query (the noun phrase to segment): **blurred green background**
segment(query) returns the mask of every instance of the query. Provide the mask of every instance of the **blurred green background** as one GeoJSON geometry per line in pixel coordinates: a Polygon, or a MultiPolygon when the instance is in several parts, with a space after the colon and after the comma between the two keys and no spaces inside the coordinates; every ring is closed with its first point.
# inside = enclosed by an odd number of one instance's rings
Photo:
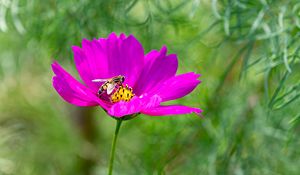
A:
{"type": "Polygon", "coordinates": [[[51,80],[53,75],[50,65],[55,59],[77,78],[71,47],[80,44],[83,38],[89,39],[107,37],[110,32],[133,34],[143,45],[146,52],[166,45],[171,53],[179,54],[179,73],[193,71],[202,74],[200,86],[189,95],[173,102],[202,108],[204,118],[200,118],[193,114],[167,117],[151,117],[142,115],[123,124],[119,137],[114,170],[115,174],[175,175],[218,174],[243,175],[254,174],[261,175],[300,174],[300,99],[300,53],[300,2],[296,0],[166,0],[97,0],[93,1],[83,0],[78,1],[64,0],[0,0],[0,174],[7,175],[101,175],[107,172],[109,153],[116,120],[109,117],[99,107],[82,108],[71,105],[62,100],[52,86],[51,80]]]}

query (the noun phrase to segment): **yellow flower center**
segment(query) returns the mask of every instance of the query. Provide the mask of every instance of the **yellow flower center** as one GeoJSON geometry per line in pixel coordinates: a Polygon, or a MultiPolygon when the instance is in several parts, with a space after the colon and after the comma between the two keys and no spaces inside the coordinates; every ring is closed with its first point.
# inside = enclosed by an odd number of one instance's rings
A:
{"type": "Polygon", "coordinates": [[[110,96],[112,102],[115,103],[120,101],[124,101],[128,102],[129,101],[133,98],[135,94],[132,92],[132,88],[128,87],[128,85],[125,86],[121,85],[123,86],[119,86],[119,87],[111,96],[111,98],[110,96]]]}

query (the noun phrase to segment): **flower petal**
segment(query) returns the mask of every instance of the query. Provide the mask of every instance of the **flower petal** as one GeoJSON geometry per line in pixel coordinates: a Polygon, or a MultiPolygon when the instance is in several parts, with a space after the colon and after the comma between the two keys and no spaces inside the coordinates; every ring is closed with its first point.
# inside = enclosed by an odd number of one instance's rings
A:
{"type": "Polygon", "coordinates": [[[177,115],[183,114],[196,113],[198,116],[203,111],[199,108],[195,108],[186,106],[178,105],[170,105],[168,106],[159,106],[154,108],[143,110],[142,113],[147,115],[154,116],[160,116],[177,115]]]}
{"type": "Polygon", "coordinates": [[[99,99],[95,94],[95,93],[83,85],[75,79],[67,72],[56,62],[55,61],[52,65],[53,72],[57,75],[53,77],[53,85],[56,90],[64,100],[72,104],[79,106],[95,106],[100,104],[103,108],[108,108],[107,104],[106,104],[99,99]]]}
{"type": "Polygon", "coordinates": [[[85,94],[81,94],[74,92],[70,86],[66,82],[66,81],[59,77],[55,76],[54,78],[53,76],[53,85],[56,90],[64,100],[74,105],[79,106],[95,106],[99,104],[88,98],[83,98],[87,95],[85,94]]]}
{"type": "Polygon", "coordinates": [[[134,92],[138,95],[145,93],[146,93],[156,86],[158,86],[165,81],[176,74],[177,69],[178,65],[178,62],[176,54],[174,54],[166,55],[167,51],[167,49],[164,45],[160,51],[158,51],[154,50],[148,53],[145,57],[145,63],[141,74],[137,82],[134,87],[134,92]]]}
{"type": "Polygon", "coordinates": [[[163,102],[166,101],[172,100],[183,97],[193,91],[201,81],[197,79],[201,76],[198,74],[196,74],[192,72],[188,73],[186,73],[184,74],[178,75],[169,79],[156,88],[154,88],[148,93],[151,94],[155,94],[159,95],[162,99],[163,102]]]}
{"type": "Polygon", "coordinates": [[[114,76],[121,75],[125,75],[125,82],[131,86],[135,83],[137,77],[136,75],[140,74],[142,68],[144,63],[144,51],[142,45],[131,35],[126,38],[125,34],[121,34],[119,38],[115,33],[111,33],[107,39],[101,38],[98,40],[88,41],[90,40],[83,40],[82,45],[82,49],[76,45],[72,47],[74,53],[75,63],[78,71],[83,81],[90,87],[94,89],[99,88],[99,84],[92,82],[93,79],[101,79],[110,78],[114,76]]]}
{"type": "Polygon", "coordinates": [[[156,95],[152,96],[149,96],[146,94],[140,97],[135,97],[128,102],[121,101],[113,105],[108,111],[109,115],[120,118],[121,117],[133,114],[141,112],[139,111],[150,109],[159,105],[161,101],[161,99],[160,97],[156,95]]]}
{"type": "Polygon", "coordinates": [[[140,74],[144,64],[144,51],[142,46],[131,34],[129,37],[123,40],[119,44],[119,48],[117,44],[109,44],[108,51],[109,56],[108,58],[110,74],[114,76],[117,75],[124,75],[125,77],[125,83],[126,83],[132,87],[136,81],[136,78],[137,80],[139,73],[140,74]]]}
{"type": "Polygon", "coordinates": [[[72,46],[74,57],[75,64],[81,78],[85,83],[86,85],[94,90],[98,89],[100,85],[97,83],[92,82],[92,80],[99,76],[99,74],[105,74],[106,71],[107,73],[107,67],[104,61],[101,62],[101,57],[103,57],[101,54],[101,49],[102,49],[95,41],[91,42],[87,40],[83,39],[82,44],[83,49],[77,46],[72,46]]]}

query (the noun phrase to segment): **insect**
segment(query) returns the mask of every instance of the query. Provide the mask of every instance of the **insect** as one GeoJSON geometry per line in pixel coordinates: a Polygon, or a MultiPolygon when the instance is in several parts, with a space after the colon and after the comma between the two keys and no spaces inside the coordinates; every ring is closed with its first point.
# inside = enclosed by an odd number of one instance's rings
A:
{"type": "Polygon", "coordinates": [[[94,82],[104,82],[101,86],[98,91],[98,95],[104,94],[103,93],[105,90],[109,96],[113,91],[117,85],[119,86],[123,85],[122,84],[125,80],[125,76],[119,75],[120,76],[116,76],[108,79],[95,79],[91,81],[94,82]]]}

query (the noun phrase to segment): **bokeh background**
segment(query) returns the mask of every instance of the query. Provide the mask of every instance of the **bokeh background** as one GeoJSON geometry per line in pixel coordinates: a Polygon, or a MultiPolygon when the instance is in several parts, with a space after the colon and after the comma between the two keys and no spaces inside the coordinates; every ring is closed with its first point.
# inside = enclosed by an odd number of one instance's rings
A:
{"type": "Polygon", "coordinates": [[[110,32],[133,34],[143,45],[146,52],[166,45],[171,53],[179,54],[179,73],[194,71],[201,74],[202,83],[192,94],[172,102],[203,108],[203,119],[193,114],[188,115],[164,117],[151,117],[142,115],[123,124],[118,142],[114,173],[122,175],[142,174],[149,175],[194,175],[198,174],[263,175],[300,174],[300,99],[300,53],[300,5],[299,0],[118,0],[72,1],[68,0],[0,0],[0,174],[7,175],[99,175],[106,174],[111,143],[115,125],[115,120],[109,117],[99,107],[82,108],[71,105],[62,100],[52,87],[52,73],[50,65],[55,59],[77,78],[71,47],[80,44],[83,38],[89,39],[107,37],[110,32]]]}

